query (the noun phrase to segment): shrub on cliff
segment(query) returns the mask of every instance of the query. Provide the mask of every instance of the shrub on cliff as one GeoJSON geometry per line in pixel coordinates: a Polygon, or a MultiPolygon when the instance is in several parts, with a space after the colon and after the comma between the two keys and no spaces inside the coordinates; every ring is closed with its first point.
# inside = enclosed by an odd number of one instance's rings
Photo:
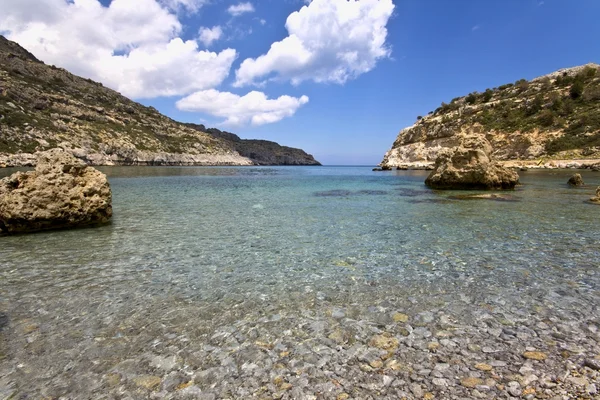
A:
{"type": "Polygon", "coordinates": [[[578,99],[582,96],[584,89],[584,85],[583,81],[580,80],[576,80],[571,87],[569,91],[569,96],[573,99],[578,99]]]}

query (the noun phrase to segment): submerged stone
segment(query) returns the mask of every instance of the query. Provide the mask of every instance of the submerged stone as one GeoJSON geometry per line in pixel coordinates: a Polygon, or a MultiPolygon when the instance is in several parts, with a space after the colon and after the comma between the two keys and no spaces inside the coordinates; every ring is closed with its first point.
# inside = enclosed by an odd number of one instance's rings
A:
{"type": "Polygon", "coordinates": [[[486,193],[484,194],[476,194],[462,195],[450,196],[449,199],[464,200],[488,200],[508,202],[515,202],[520,201],[513,196],[508,194],[498,194],[492,193],[490,194],[486,193]]]}

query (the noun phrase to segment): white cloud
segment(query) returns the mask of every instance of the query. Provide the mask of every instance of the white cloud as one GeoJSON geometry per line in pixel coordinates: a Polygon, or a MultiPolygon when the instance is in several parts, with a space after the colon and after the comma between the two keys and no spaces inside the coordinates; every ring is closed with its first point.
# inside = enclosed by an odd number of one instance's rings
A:
{"type": "Polygon", "coordinates": [[[260,21],[259,21],[261,25],[265,25],[266,24],[266,20],[264,19],[260,19],[260,21]]]}
{"type": "Polygon", "coordinates": [[[262,83],[266,79],[289,80],[295,85],[307,79],[317,82],[332,82],[341,84],[373,69],[379,59],[387,57],[392,53],[385,43],[387,32],[386,25],[394,10],[393,0],[363,0],[359,1],[337,0],[315,0],[288,16],[286,26],[289,35],[281,41],[273,43],[269,51],[255,59],[249,58],[244,61],[236,72],[235,87],[262,83]]]}
{"type": "Polygon", "coordinates": [[[213,28],[201,27],[199,30],[199,39],[207,48],[215,41],[221,38],[223,32],[221,26],[214,26],[213,28]]]}
{"type": "MultiPolygon", "coordinates": [[[[227,49],[218,53],[199,50],[195,40],[183,41],[179,36],[183,28],[176,15],[155,0],[113,0],[107,8],[96,0],[0,0],[0,31],[7,31],[9,39],[16,41],[43,61],[63,67],[76,74],[97,80],[127,96],[138,98],[181,95],[218,86],[228,76],[231,66],[237,55],[235,50],[227,49]]],[[[171,5],[198,6],[203,2],[196,0],[168,0],[171,5]]]]}
{"type": "Polygon", "coordinates": [[[212,89],[194,93],[180,100],[176,104],[177,108],[181,110],[207,113],[214,116],[225,118],[224,125],[238,126],[247,124],[260,125],[277,122],[284,118],[294,115],[298,108],[310,101],[306,95],[297,98],[285,95],[275,99],[268,99],[263,92],[253,91],[243,96],[241,96],[228,92],[222,92],[212,89]]]}
{"type": "Polygon", "coordinates": [[[188,11],[194,13],[198,11],[202,6],[208,3],[208,0],[160,0],[160,2],[170,9],[178,12],[182,8],[188,11]]]}
{"type": "Polygon", "coordinates": [[[232,5],[227,9],[228,13],[235,17],[241,15],[245,13],[254,12],[255,10],[253,5],[249,2],[243,2],[245,3],[240,3],[236,5],[232,5]]]}

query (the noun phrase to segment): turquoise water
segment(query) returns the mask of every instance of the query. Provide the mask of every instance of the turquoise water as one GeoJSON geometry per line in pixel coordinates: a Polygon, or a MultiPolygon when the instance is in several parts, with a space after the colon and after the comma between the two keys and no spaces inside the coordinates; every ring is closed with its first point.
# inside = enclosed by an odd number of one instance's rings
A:
{"type": "Polygon", "coordinates": [[[237,347],[259,342],[276,343],[284,336],[293,344],[326,337],[344,321],[358,321],[369,329],[393,329],[393,312],[402,312],[414,319],[412,329],[437,323],[427,316],[448,316],[467,333],[478,330],[484,317],[499,324],[547,321],[585,326],[600,326],[600,244],[600,207],[586,202],[600,183],[600,173],[582,173],[588,187],[574,190],[565,184],[572,171],[529,171],[521,174],[522,187],[510,193],[511,201],[459,200],[451,197],[459,193],[430,191],[423,184],[427,172],[415,171],[372,172],[368,167],[140,167],[105,167],[113,192],[114,222],[102,227],[0,238],[0,316],[1,330],[0,371],[6,392],[55,396],[107,392],[106,376],[128,360],[136,365],[122,374],[126,391],[136,375],[153,374],[148,360],[155,356],[177,355],[180,370],[196,371],[206,367],[204,361],[190,362],[192,355],[212,347],[234,351],[219,335],[241,333],[235,340],[237,347]]]}

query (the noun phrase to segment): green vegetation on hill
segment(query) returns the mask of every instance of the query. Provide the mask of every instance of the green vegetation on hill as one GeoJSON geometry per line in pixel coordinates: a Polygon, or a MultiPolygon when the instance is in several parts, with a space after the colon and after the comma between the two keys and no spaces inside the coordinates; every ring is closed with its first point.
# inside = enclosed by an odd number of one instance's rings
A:
{"type": "MultiPolygon", "coordinates": [[[[486,132],[525,133],[537,130],[541,132],[561,132],[556,137],[545,142],[546,152],[551,155],[564,150],[581,149],[600,146],[600,71],[597,65],[592,65],[553,74],[530,81],[522,79],[512,84],[508,84],[479,93],[475,91],[464,97],[453,99],[449,104],[444,103],[429,116],[434,117],[441,117],[441,121],[448,127],[456,128],[477,123],[481,125],[486,132]]],[[[435,124],[434,119],[419,119],[419,124],[435,124]]]]}
{"type": "MultiPolygon", "coordinates": [[[[0,153],[10,154],[31,153],[59,146],[75,148],[83,157],[100,155],[103,159],[116,158],[118,162],[128,163],[131,158],[148,160],[153,164],[155,159],[164,160],[163,154],[175,155],[187,162],[186,156],[200,156],[196,159],[214,156],[211,160],[225,159],[221,162],[248,164],[252,161],[263,164],[319,164],[314,158],[301,150],[284,147],[270,141],[268,145],[259,146],[252,141],[235,141],[225,135],[217,135],[214,129],[180,123],[160,114],[154,107],[147,107],[131,100],[93,80],[76,76],[61,68],[44,64],[16,43],[8,40],[0,35],[0,153]],[[247,156],[246,147],[253,151],[247,156]]],[[[171,157],[172,162],[177,163],[177,157],[171,157]]]]}

